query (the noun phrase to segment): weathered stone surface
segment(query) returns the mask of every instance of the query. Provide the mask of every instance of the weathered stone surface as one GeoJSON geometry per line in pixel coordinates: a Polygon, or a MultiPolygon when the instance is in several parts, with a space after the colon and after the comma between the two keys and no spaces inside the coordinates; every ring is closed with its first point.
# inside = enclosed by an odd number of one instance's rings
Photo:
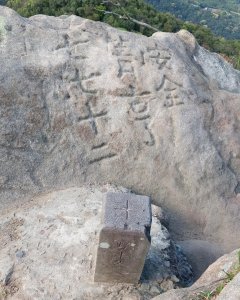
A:
{"type": "Polygon", "coordinates": [[[240,273],[236,275],[232,281],[227,284],[227,285],[216,299],[217,300],[240,300],[240,273]]]}
{"type": "Polygon", "coordinates": [[[193,281],[193,271],[191,265],[187,262],[186,257],[183,253],[182,249],[171,240],[168,230],[162,225],[158,216],[154,213],[158,207],[152,205],[153,216],[152,220],[151,233],[151,246],[147,256],[142,276],[142,280],[145,282],[162,282],[163,278],[169,280],[165,280],[161,285],[162,290],[165,291],[170,289],[169,286],[175,287],[179,285],[182,286],[189,286],[193,281]]]}
{"type": "Polygon", "coordinates": [[[121,230],[128,230],[128,229],[132,231],[136,230],[148,235],[150,231],[151,221],[152,217],[151,208],[151,202],[149,197],[145,196],[128,193],[108,193],[104,204],[103,221],[103,226],[106,227],[115,228],[121,230]]]}
{"type": "Polygon", "coordinates": [[[226,284],[220,295],[213,299],[220,300],[227,300],[229,299],[234,300],[238,300],[240,294],[239,277],[239,273],[232,281],[228,282],[227,278],[227,273],[231,274],[230,273],[235,270],[239,266],[239,262],[238,257],[239,249],[234,251],[219,258],[216,262],[209,266],[209,267],[201,277],[192,286],[188,288],[172,290],[165,293],[154,298],[154,300],[195,300],[202,299],[204,295],[214,290],[218,287],[220,287],[222,283],[226,284]]]}
{"type": "Polygon", "coordinates": [[[141,232],[135,232],[128,230],[120,230],[108,228],[103,228],[100,233],[96,268],[94,280],[97,282],[109,282],[132,283],[138,283],[141,276],[146,256],[150,246],[150,243],[145,234],[141,232]]]}
{"type": "Polygon", "coordinates": [[[178,243],[187,257],[194,271],[194,281],[196,281],[204,272],[204,271],[220,257],[224,254],[224,251],[216,244],[201,240],[189,240],[185,241],[179,242],[178,243]]]}
{"type": "Polygon", "coordinates": [[[99,238],[99,243],[98,247],[95,273],[94,280],[97,282],[113,282],[138,283],[141,276],[145,261],[150,245],[150,231],[152,214],[151,213],[151,202],[149,197],[131,194],[129,193],[108,193],[105,200],[103,212],[103,223],[99,238]]]}
{"type": "MultiPolygon", "coordinates": [[[[179,284],[172,276],[178,277],[180,281],[179,270],[185,272],[178,252],[173,251],[168,231],[159,222],[157,218],[153,217],[151,233],[153,243],[148,254],[145,271],[140,284],[131,285],[125,284],[94,283],[94,271],[96,256],[96,248],[101,227],[102,204],[108,192],[130,192],[125,189],[107,185],[99,187],[89,186],[56,191],[49,194],[44,194],[26,203],[19,208],[15,207],[7,213],[0,215],[0,299],[6,295],[6,299],[16,300],[37,299],[35,300],[71,299],[91,300],[95,299],[106,300],[137,300],[144,299],[148,300],[171,287],[175,287],[179,284]],[[175,269],[167,262],[179,261],[175,269]]],[[[184,266],[190,268],[185,261],[184,266]]]]}
{"type": "Polygon", "coordinates": [[[12,202],[37,193],[88,183],[111,183],[127,187],[138,194],[149,195],[154,202],[162,206],[169,215],[170,229],[177,239],[200,239],[221,244],[224,250],[237,248],[239,244],[240,204],[239,184],[240,180],[240,73],[232,68],[219,56],[201,48],[190,34],[183,31],[176,34],[158,33],[149,38],[136,34],[123,32],[101,23],[97,23],[74,16],[54,18],[40,15],[25,19],[6,7],[0,7],[1,24],[0,66],[0,210],[7,208],[12,202]]]}

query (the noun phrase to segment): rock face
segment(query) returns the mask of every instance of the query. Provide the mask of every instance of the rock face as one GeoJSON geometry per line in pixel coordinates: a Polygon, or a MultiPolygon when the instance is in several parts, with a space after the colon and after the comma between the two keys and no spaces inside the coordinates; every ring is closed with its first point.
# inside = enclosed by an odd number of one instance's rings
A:
{"type": "Polygon", "coordinates": [[[224,254],[223,250],[216,244],[201,240],[195,240],[197,239],[193,240],[179,241],[178,243],[181,248],[187,257],[189,262],[191,265],[194,271],[194,281],[196,281],[203,273],[208,267],[210,265],[213,263],[220,257],[224,254]]]}
{"type": "Polygon", "coordinates": [[[189,288],[173,290],[167,292],[152,299],[155,300],[194,300],[205,299],[228,300],[240,300],[240,287],[239,283],[240,277],[240,273],[237,274],[235,270],[239,270],[239,249],[234,251],[219,258],[216,262],[212,264],[200,278],[196,283],[189,288]],[[233,278],[231,281],[227,275],[228,274],[236,274],[233,278]],[[213,294],[216,290],[217,292],[215,295],[213,294]],[[206,295],[211,294],[211,297],[206,295]]]}
{"type": "Polygon", "coordinates": [[[240,272],[239,274],[235,276],[233,280],[226,286],[218,297],[217,300],[239,300],[240,298],[240,272]]]}
{"type": "Polygon", "coordinates": [[[161,205],[170,214],[170,229],[178,239],[204,239],[221,244],[225,250],[239,246],[240,205],[240,74],[216,54],[212,54],[197,45],[194,39],[189,33],[182,31],[176,34],[158,33],[149,38],[137,34],[122,32],[109,26],[73,16],[49,17],[40,15],[25,19],[6,7],[0,7],[1,25],[0,64],[0,203],[3,210],[13,202],[40,192],[89,183],[112,183],[127,187],[137,193],[150,196],[156,204],[161,205]]]}
{"type": "Polygon", "coordinates": [[[42,195],[26,203],[19,209],[15,209],[1,216],[0,223],[0,299],[24,300],[29,299],[73,299],[90,300],[94,299],[107,300],[133,300],[150,299],[165,291],[178,286],[179,282],[184,284],[184,280],[191,280],[192,276],[191,269],[182,253],[175,251],[177,246],[170,240],[169,233],[160,223],[157,216],[153,216],[152,228],[151,232],[152,242],[145,265],[145,269],[141,279],[141,283],[133,285],[123,284],[94,283],[94,272],[98,242],[98,238],[101,227],[102,204],[107,192],[128,192],[124,189],[108,186],[92,187],[72,188],[42,195]]]}

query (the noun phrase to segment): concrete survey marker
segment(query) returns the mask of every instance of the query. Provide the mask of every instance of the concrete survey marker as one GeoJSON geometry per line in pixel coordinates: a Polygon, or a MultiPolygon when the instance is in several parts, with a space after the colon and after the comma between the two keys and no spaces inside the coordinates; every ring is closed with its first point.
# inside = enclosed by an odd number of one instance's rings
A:
{"type": "Polygon", "coordinates": [[[146,256],[150,246],[151,211],[150,197],[136,195],[128,193],[107,193],[103,208],[103,226],[100,232],[98,248],[96,265],[94,281],[99,282],[115,282],[136,283],[139,281],[143,268],[146,256]]]}

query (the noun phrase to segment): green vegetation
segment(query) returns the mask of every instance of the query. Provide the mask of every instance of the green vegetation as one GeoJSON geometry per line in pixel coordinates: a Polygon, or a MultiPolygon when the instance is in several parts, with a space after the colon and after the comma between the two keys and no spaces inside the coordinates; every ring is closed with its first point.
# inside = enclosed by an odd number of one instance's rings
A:
{"type": "Polygon", "coordinates": [[[208,27],[217,35],[223,36],[228,39],[240,39],[240,0],[225,0],[221,1],[217,0],[177,0],[173,1],[165,0],[146,0],[155,6],[159,10],[164,12],[168,12],[173,14],[177,17],[183,20],[201,24],[208,27]]]}
{"type": "Polygon", "coordinates": [[[171,32],[176,32],[182,29],[186,29],[192,33],[196,38],[199,44],[214,52],[222,54],[228,61],[232,63],[235,68],[240,68],[240,41],[228,41],[221,37],[216,36],[207,28],[201,25],[197,25],[189,22],[184,22],[170,14],[158,12],[154,7],[146,3],[142,0],[114,0],[110,1],[96,0],[8,0],[7,5],[17,11],[22,15],[28,17],[37,14],[44,14],[57,16],[63,14],[73,14],[93,20],[105,22],[115,27],[134,32],[138,32],[148,36],[152,35],[155,30],[171,32]]]}
{"type": "Polygon", "coordinates": [[[221,292],[228,283],[233,280],[235,276],[239,273],[240,273],[240,250],[238,253],[238,262],[231,272],[223,272],[226,273],[226,278],[215,288],[210,291],[204,291],[200,292],[194,300],[211,300],[216,299],[216,298],[221,292]]]}

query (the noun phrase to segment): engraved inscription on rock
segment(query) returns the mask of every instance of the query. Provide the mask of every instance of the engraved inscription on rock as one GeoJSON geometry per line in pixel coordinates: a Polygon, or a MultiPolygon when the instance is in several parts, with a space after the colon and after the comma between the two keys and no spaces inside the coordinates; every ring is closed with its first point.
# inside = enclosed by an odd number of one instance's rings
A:
{"type": "Polygon", "coordinates": [[[139,281],[143,268],[146,256],[150,246],[151,209],[150,197],[136,195],[128,193],[107,193],[103,209],[103,226],[100,232],[99,239],[95,272],[94,281],[101,282],[137,283],[139,281]]]}

